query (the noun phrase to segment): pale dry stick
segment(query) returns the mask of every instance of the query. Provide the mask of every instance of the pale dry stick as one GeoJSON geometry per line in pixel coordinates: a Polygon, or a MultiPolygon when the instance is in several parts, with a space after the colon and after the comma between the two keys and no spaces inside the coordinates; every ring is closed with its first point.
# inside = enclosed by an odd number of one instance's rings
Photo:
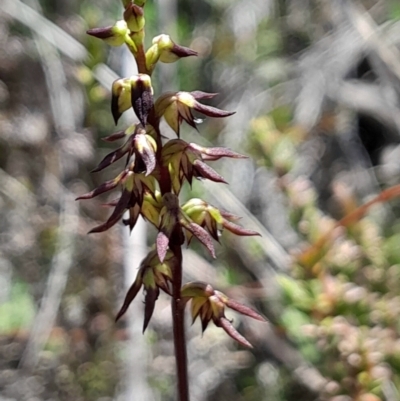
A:
{"type": "MultiPolygon", "coordinates": [[[[378,31],[368,13],[357,6],[356,3],[345,0],[336,0],[336,2],[328,3],[327,7],[336,6],[336,17],[331,20],[336,26],[336,30],[341,30],[345,25],[356,42],[360,42],[361,47],[365,49],[359,61],[367,54],[368,59],[375,65],[374,71],[380,76],[380,84],[370,84],[354,79],[350,81],[342,78],[337,87],[331,86],[328,95],[334,101],[344,106],[337,113],[335,125],[336,134],[343,153],[349,166],[349,177],[358,193],[364,199],[377,194],[380,190],[369,156],[365,149],[358,132],[357,113],[362,113],[377,119],[384,125],[392,128],[394,132],[400,133],[400,120],[397,115],[397,105],[390,94],[393,90],[393,85],[388,82],[388,72],[391,66],[385,67],[381,65],[388,56],[385,52],[381,52],[377,43],[384,41],[378,37],[378,31]]],[[[389,205],[382,205],[383,217],[388,217],[391,212],[389,205]]],[[[395,133],[388,129],[386,134],[396,141],[398,137],[395,133]]],[[[349,73],[353,72],[349,68],[349,73]]]]}
{"type": "MultiPolygon", "coordinates": [[[[352,186],[358,195],[366,201],[372,196],[376,196],[381,192],[378,180],[372,168],[372,162],[364,147],[359,135],[359,127],[358,127],[355,113],[351,110],[346,108],[342,108],[337,112],[335,128],[337,138],[343,154],[349,165],[348,173],[348,177],[351,181],[352,186]]],[[[381,210],[380,219],[393,215],[389,204],[383,204],[379,206],[381,210]]]]}
{"type": "Polygon", "coordinates": [[[88,53],[85,47],[69,35],[63,30],[43,16],[40,12],[33,9],[33,8],[19,0],[2,0],[1,5],[0,12],[4,12],[8,14],[13,18],[28,27],[34,32],[40,35],[66,56],[76,61],[81,62],[88,57],[88,53]]]}
{"type": "Polygon", "coordinates": [[[59,218],[59,232],[57,240],[57,247],[51,262],[51,267],[45,290],[40,305],[39,310],[34,320],[34,324],[31,330],[27,344],[20,363],[21,368],[34,369],[39,360],[41,351],[46,343],[50,334],[57,316],[62,295],[64,291],[69,271],[72,265],[74,258],[75,244],[74,244],[79,222],[78,213],[78,208],[73,195],[65,191],[62,194],[61,205],[62,209],[59,218]]]}
{"type": "MultiPolygon", "coordinates": [[[[59,217],[59,231],[55,253],[52,259],[50,271],[45,291],[36,317],[28,339],[27,345],[20,363],[21,368],[34,369],[39,360],[41,351],[47,342],[56,319],[62,295],[66,285],[69,271],[73,263],[75,248],[75,236],[79,225],[78,208],[72,194],[63,187],[61,177],[59,188],[61,211],[59,217]]],[[[34,39],[42,64],[49,96],[53,120],[57,134],[61,138],[67,137],[75,128],[74,114],[71,105],[71,100],[66,85],[66,79],[63,67],[57,50],[46,40],[33,31],[34,39]]],[[[31,4],[40,12],[40,6],[37,0],[31,0],[31,4]]],[[[45,36],[51,36],[50,30],[45,36]]],[[[46,27],[41,28],[46,32],[46,27]]],[[[20,11],[22,16],[24,11],[20,11]]]]}
{"type": "MultiPolygon", "coordinates": [[[[129,337],[124,346],[125,353],[124,364],[124,387],[120,395],[116,399],[121,401],[130,400],[142,400],[151,401],[155,399],[153,392],[148,384],[146,368],[148,364],[145,363],[150,357],[150,348],[146,343],[146,339],[142,334],[142,321],[137,317],[143,315],[144,304],[137,302],[132,304],[126,316],[127,330],[129,337]]],[[[124,273],[124,288],[127,292],[135,280],[138,268],[148,252],[147,245],[147,227],[141,215],[131,233],[126,227],[121,227],[123,239],[124,239],[123,246],[124,257],[123,261],[124,273]]],[[[122,50],[122,76],[129,76],[137,73],[137,66],[129,51],[125,47],[122,50]]],[[[105,80],[113,79],[107,87],[111,88],[112,81],[116,79],[109,71],[105,70],[105,80]]],[[[130,117],[125,113],[123,117],[124,122],[128,125],[132,124],[130,117]]]]}
{"type": "MultiPolygon", "coordinates": [[[[335,28],[332,33],[324,37],[305,50],[293,67],[298,76],[297,82],[300,89],[295,99],[294,123],[302,127],[306,132],[312,130],[317,124],[321,117],[327,96],[336,93],[338,87],[342,81],[357,64],[364,55],[365,47],[365,43],[355,31],[354,27],[347,21],[343,19],[339,9],[333,8],[331,18],[335,28]]],[[[331,5],[332,1],[327,4],[331,5]]]]}
{"type": "MultiPolygon", "coordinates": [[[[127,330],[129,337],[124,344],[124,381],[121,393],[116,399],[123,401],[128,400],[137,401],[142,400],[151,401],[155,399],[154,395],[148,384],[146,370],[147,362],[150,357],[150,347],[146,344],[146,340],[142,333],[142,321],[137,317],[143,315],[143,303],[135,302],[131,305],[126,317],[127,330]]],[[[121,227],[124,241],[124,257],[123,261],[124,269],[124,287],[127,291],[134,281],[137,273],[137,269],[141,261],[146,255],[148,250],[146,247],[146,237],[147,228],[144,221],[141,217],[130,234],[126,227],[121,227]]]]}
{"type": "MultiPolygon", "coordinates": [[[[75,131],[75,122],[71,96],[67,88],[67,80],[61,60],[57,50],[46,40],[45,40],[35,32],[33,32],[34,41],[38,51],[44,73],[47,88],[50,100],[51,111],[56,133],[59,138],[63,138],[75,131]]],[[[29,0],[31,4],[39,5],[36,0],[29,0]]],[[[46,32],[46,26],[41,29],[46,32]]],[[[50,31],[47,35],[51,35],[50,31]]]]}
{"type": "Polygon", "coordinates": [[[214,199],[215,206],[223,206],[223,208],[236,215],[244,216],[241,221],[243,225],[260,233],[261,237],[255,237],[251,240],[256,242],[264,251],[266,255],[271,261],[276,270],[284,272],[287,272],[292,261],[291,257],[287,252],[275,239],[270,233],[235,196],[227,187],[219,186],[214,183],[209,181],[204,181],[204,187],[208,196],[214,199]]]}
{"type": "MultiPolygon", "coordinates": [[[[358,112],[364,112],[370,108],[373,103],[365,94],[365,85],[358,87],[359,83],[355,80],[350,83],[345,79],[355,68],[365,55],[368,45],[365,38],[361,36],[346,13],[346,2],[338,0],[334,2],[326,2],[326,7],[332,10],[331,21],[334,27],[332,33],[322,39],[306,51],[299,64],[300,73],[299,82],[302,88],[296,100],[295,122],[305,129],[311,131],[319,121],[322,114],[325,110],[326,100],[328,99],[345,106],[338,114],[336,121],[336,129],[347,161],[351,167],[352,180],[359,193],[365,198],[378,191],[377,180],[372,170],[368,168],[371,164],[358,135],[355,112],[348,110],[349,107],[358,112]],[[354,86],[354,92],[349,97],[348,88],[354,86]],[[357,95],[364,92],[364,96],[357,95]]],[[[381,119],[387,117],[393,107],[381,106],[373,112],[374,117],[380,112],[381,119]]],[[[394,127],[398,126],[400,120],[395,117],[388,119],[394,127]]]]}
{"type": "MultiPolygon", "coordinates": [[[[157,13],[158,19],[158,32],[167,32],[171,38],[177,38],[177,31],[176,27],[177,15],[177,0],[156,0],[157,13]]],[[[178,84],[179,76],[177,73],[177,63],[163,64],[159,70],[160,90],[160,94],[169,91],[173,91],[180,87],[178,84]]]]}
{"type": "MultiPolygon", "coordinates": [[[[89,57],[89,53],[84,46],[66,32],[40,14],[32,8],[18,0],[2,0],[0,11],[9,15],[17,21],[30,28],[31,30],[45,39],[50,43],[59,51],[74,61],[81,63],[89,57]]],[[[118,75],[103,63],[99,63],[95,68],[94,72],[94,76],[103,87],[109,90],[113,81],[118,78],[118,75]],[[98,69],[98,75],[95,73],[98,69]]]]}
{"type": "MultiPolygon", "coordinates": [[[[356,87],[354,83],[343,82],[338,90],[338,95],[344,103],[353,103],[357,111],[370,115],[376,118],[385,125],[388,125],[398,133],[393,140],[397,139],[400,132],[400,120],[397,113],[398,107],[398,96],[397,94],[400,89],[400,53],[396,47],[388,41],[382,33],[382,29],[375,23],[370,15],[360,4],[343,0],[337,0],[340,21],[345,21],[352,26],[354,31],[358,35],[366,49],[366,56],[371,65],[372,69],[378,76],[379,85],[375,84],[367,84],[364,82],[358,82],[359,88],[356,87]],[[347,93],[340,94],[348,85],[352,85],[352,87],[347,89],[347,93]]],[[[389,130],[388,135],[393,135],[389,130]]]]}
{"type": "MultiPolygon", "coordinates": [[[[343,81],[338,87],[338,90],[331,99],[356,112],[370,116],[385,125],[392,130],[400,132],[400,117],[398,114],[398,108],[395,104],[388,101],[389,100],[382,95],[382,90],[378,84],[361,82],[354,80],[347,81],[343,81]]],[[[387,135],[390,135],[390,130],[388,130],[387,135]]]]}
{"type": "Polygon", "coordinates": [[[371,17],[362,6],[360,3],[348,0],[336,0],[349,20],[353,25],[370,49],[374,51],[384,63],[393,76],[397,80],[397,84],[400,85],[400,51],[394,46],[387,43],[379,33],[378,27],[371,17]]]}

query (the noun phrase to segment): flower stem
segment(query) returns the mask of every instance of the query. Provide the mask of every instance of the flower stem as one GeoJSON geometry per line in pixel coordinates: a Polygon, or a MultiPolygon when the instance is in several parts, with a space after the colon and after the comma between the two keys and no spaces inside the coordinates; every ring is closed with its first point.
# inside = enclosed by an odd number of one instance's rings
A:
{"type": "Polygon", "coordinates": [[[139,73],[143,73],[146,74],[151,75],[146,66],[146,61],[144,49],[143,44],[139,44],[138,46],[137,44],[137,52],[135,56],[135,57],[137,64],[139,73]]]}
{"type": "Polygon", "coordinates": [[[172,306],[173,328],[175,354],[177,373],[179,401],[189,401],[188,373],[187,364],[187,357],[185,333],[184,320],[184,309],[181,304],[182,268],[182,250],[179,238],[183,236],[180,228],[175,230],[173,237],[177,239],[177,243],[170,244],[170,248],[174,254],[177,260],[173,273],[173,289],[172,306]]]}
{"type": "MultiPolygon", "coordinates": [[[[177,379],[178,401],[190,401],[189,394],[187,358],[184,319],[184,308],[181,304],[182,270],[182,246],[184,239],[182,229],[178,226],[176,226],[171,236],[170,240],[169,247],[175,256],[177,262],[174,266],[173,276],[172,305],[173,333],[177,375],[177,379]]],[[[157,152],[156,156],[158,165],[160,170],[160,190],[163,195],[172,191],[172,185],[169,173],[168,168],[162,164],[161,155],[162,144],[159,126],[159,120],[153,112],[149,114],[149,122],[153,127],[157,133],[157,152]]],[[[144,48],[140,43],[135,57],[137,64],[139,73],[143,73],[152,74],[147,69],[146,65],[144,48]]]]}

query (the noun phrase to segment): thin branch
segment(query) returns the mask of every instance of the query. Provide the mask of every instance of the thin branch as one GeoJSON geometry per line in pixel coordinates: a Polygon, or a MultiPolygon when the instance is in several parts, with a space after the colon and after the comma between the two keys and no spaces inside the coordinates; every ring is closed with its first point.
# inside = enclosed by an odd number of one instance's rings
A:
{"type": "MultiPolygon", "coordinates": [[[[61,184],[59,188],[60,204],[59,227],[57,243],[57,248],[52,260],[50,272],[44,294],[42,298],[39,310],[35,319],[35,323],[31,330],[27,345],[21,361],[21,367],[34,369],[39,360],[41,351],[48,339],[55,322],[67,280],[69,271],[73,263],[73,257],[75,249],[74,239],[77,231],[79,222],[77,205],[72,194],[61,184]]],[[[33,34],[35,42],[42,64],[50,100],[52,115],[57,134],[61,138],[67,136],[75,130],[75,122],[69,94],[66,88],[66,76],[57,50],[34,30],[33,34]]],[[[40,12],[40,4],[35,0],[30,0],[33,6],[40,12]]],[[[20,10],[20,16],[25,15],[20,10]]],[[[28,8],[22,7],[24,11],[28,8]]]]}
{"type": "Polygon", "coordinates": [[[81,62],[89,56],[86,48],[63,30],[51,22],[37,11],[18,0],[2,0],[1,10],[28,27],[34,32],[38,34],[60,51],[65,55],[75,61],[81,62]]]}
{"type": "Polygon", "coordinates": [[[23,368],[34,369],[38,362],[40,357],[40,353],[48,338],[55,322],[61,300],[61,296],[65,288],[69,271],[73,263],[74,245],[74,240],[78,227],[79,220],[77,206],[73,196],[65,191],[62,196],[61,205],[62,210],[59,217],[59,228],[57,242],[57,249],[52,259],[50,272],[47,283],[45,292],[42,298],[39,310],[34,320],[35,323],[31,330],[24,354],[19,365],[23,368]]]}
{"type": "Polygon", "coordinates": [[[284,248],[279,244],[271,234],[251,213],[234,195],[230,190],[225,187],[221,186],[209,181],[205,181],[204,186],[208,196],[212,198],[216,204],[226,209],[233,214],[243,216],[242,222],[244,227],[257,231],[262,237],[253,237],[251,241],[256,241],[262,248],[267,256],[271,261],[276,269],[282,271],[287,271],[291,263],[291,258],[284,248]]]}
{"type": "MultiPolygon", "coordinates": [[[[60,52],[74,61],[81,63],[89,58],[90,54],[85,47],[66,32],[40,14],[31,7],[23,3],[19,0],[2,0],[2,7],[0,11],[6,13],[16,20],[28,27],[34,32],[45,39],[60,52]]],[[[94,67],[93,72],[94,76],[103,87],[110,91],[111,83],[119,77],[116,73],[103,63],[99,63],[94,67]]]]}
{"type": "MultiPolygon", "coordinates": [[[[150,401],[155,398],[152,393],[156,391],[151,389],[148,383],[146,367],[144,363],[149,357],[149,347],[146,343],[146,339],[142,334],[142,321],[136,317],[143,315],[143,303],[136,302],[131,305],[126,317],[126,321],[129,338],[125,341],[124,348],[127,356],[124,361],[124,388],[117,400],[132,400],[136,399],[150,401]],[[142,365],[137,363],[138,360],[143,361],[142,365]]],[[[146,245],[147,235],[147,227],[143,218],[139,218],[131,234],[124,225],[121,229],[124,241],[123,251],[124,255],[124,285],[126,292],[130,288],[136,277],[138,267],[148,252],[146,245]]],[[[128,76],[137,73],[137,67],[132,55],[127,48],[122,49],[121,66],[121,70],[122,76],[128,76]]],[[[111,70],[103,65],[98,65],[94,72],[99,81],[104,83],[107,89],[111,88],[112,82],[118,78],[111,70]]],[[[128,123],[129,118],[126,113],[122,117],[124,122],[128,123]]]]}

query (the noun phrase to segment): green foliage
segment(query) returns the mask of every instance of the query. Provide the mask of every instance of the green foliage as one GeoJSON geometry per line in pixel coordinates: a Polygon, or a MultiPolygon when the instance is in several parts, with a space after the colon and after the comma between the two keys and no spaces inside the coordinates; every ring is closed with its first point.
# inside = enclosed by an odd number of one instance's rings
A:
{"type": "Polygon", "coordinates": [[[27,284],[22,282],[16,282],[12,284],[9,300],[0,305],[0,334],[6,335],[15,334],[21,331],[29,330],[33,322],[36,311],[35,305],[33,300],[29,293],[29,288],[27,284]]]}

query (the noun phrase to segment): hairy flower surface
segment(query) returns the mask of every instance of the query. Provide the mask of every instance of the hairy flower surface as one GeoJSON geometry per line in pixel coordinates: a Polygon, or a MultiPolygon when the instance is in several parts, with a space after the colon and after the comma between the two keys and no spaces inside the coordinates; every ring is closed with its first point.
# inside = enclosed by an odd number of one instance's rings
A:
{"type": "Polygon", "coordinates": [[[152,250],[142,261],[136,278],[129,290],[126,296],[122,306],[116,317],[117,322],[126,312],[129,306],[136,296],[143,285],[145,293],[145,315],[144,319],[143,332],[145,331],[154,311],[155,303],[158,298],[161,289],[168,294],[171,295],[171,289],[173,265],[176,261],[172,252],[168,251],[165,256],[164,261],[160,262],[156,251],[152,250]]]}
{"type": "Polygon", "coordinates": [[[211,320],[212,320],[217,327],[223,328],[226,333],[241,344],[248,347],[253,347],[242,335],[238,333],[230,321],[225,316],[225,308],[227,307],[236,311],[242,314],[253,318],[260,321],[265,322],[263,317],[252,309],[244,305],[230,299],[226,295],[219,291],[214,290],[212,286],[203,282],[190,282],[183,286],[181,290],[181,301],[184,306],[191,300],[191,313],[193,322],[199,317],[201,321],[203,333],[211,320]]]}
{"type": "Polygon", "coordinates": [[[197,129],[196,123],[203,121],[195,118],[192,113],[192,109],[209,117],[225,117],[233,115],[235,112],[226,111],[210,106],[201,104],[197,99],[206,99],[213,98],[216,94],[199,91],[195,91],[193,92],[169,92],[160,96],[155,103],[155,108],[157,115],[159,118],[163,117],[171,128],[172,128],[179,137],[180,133],[180,125],[184,119],[190,126],[197,129]]]}

